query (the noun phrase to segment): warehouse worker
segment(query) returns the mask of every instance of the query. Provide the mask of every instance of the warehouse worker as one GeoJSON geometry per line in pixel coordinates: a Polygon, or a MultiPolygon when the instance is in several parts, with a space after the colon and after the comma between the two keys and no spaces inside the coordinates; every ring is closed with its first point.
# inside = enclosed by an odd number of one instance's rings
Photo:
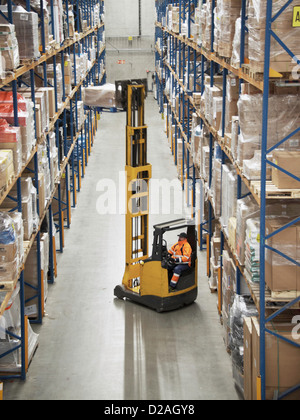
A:
{"type": "Polygon", "coordinates": [[[175,261],[176,265],[173,272],[173,276],[171,280],[170,285],[171,291],[174,291],[178,283],[180,276],[187,270],[191,267],[191,263],[192,249],[190,245],[187,240],[187,234],[182,232],[179,236],[179,240],[169,251],[169,253],[175,261]]]}

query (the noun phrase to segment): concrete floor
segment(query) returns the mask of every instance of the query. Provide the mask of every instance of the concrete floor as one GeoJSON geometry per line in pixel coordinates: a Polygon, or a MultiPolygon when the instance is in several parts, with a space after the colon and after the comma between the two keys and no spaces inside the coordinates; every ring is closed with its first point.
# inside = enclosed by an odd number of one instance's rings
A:
{"type": "MultiPolygon", "coordinates": [[[[205,275],[206,268],[205,255],[200,255],[200,280],[199,296],[196,303],[176,312],[160,314],[127,301],[117,301],[113,295],[114,286],[121,283],[125,265],[125,215],[99,215],[96,209],[102,194],[98,182],[106,178],[117,181],[125,163],[125,113],[105,114],[101,116],[100,127],[78,199],[78,206],[72,214],[71,229],[66,232],[64,254],[59,256],[58,267],[59,275],[54,286],[50,287],[43,325],[33,329],[39,333],[39,346],[30,366],[26,382],[14,381],[4,384],[4,400],[64,400],[68,399],[129,400],[201,400],[208,399],[238,400],[232,377],[231,361],[225,349],[222,336],[223,332],[216,310],[216,296],[210,293],[205,275]]],[[[146,123],[149,127],[149,162],[153,164],[153,178],[175,179],[177,175],[164,132],[164,126],[153,98],[149,97],[147,101],[146,123]]],[[[174,214],[151,216],[149,224],[172,219],[174,214]]]]}

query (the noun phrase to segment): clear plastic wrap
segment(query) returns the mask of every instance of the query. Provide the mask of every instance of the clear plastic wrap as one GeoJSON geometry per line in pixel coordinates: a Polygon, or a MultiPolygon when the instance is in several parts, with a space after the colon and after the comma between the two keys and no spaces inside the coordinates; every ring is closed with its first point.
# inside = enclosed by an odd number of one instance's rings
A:
{"type": "MultiPolygon", "coordinates": [[[[21,6],[14,6],[13,9],[13,20],[15,27],[16,34],[19,46],[19,54],[21,59],[36,59],[40,57],[39,46],[38,14],[34,12],[28,12],[21,6]]],[[[0,10],[7,16],[7,6],[0,6],[0,10]]],[[[3,23],[8,23],[3,16],[0,16],[0,22],[3,23]]]]}
{"type": "Polygon", "coordinates": [[[217,29],[215,32],[215,37],[217,37],[217,51],[220,56],[230,58],[232,55],[233,45],[233,41],[235,33],[235,23],[241,12],[241,0],[232,1],[224,0],[219,0],[217,8],[217,17],[215,25],[217,25],[217,29]]]}
{"type": "Polygon", "coordinates": [[[213,164],[213,172],[211,189],[213,204],[214,202],[214,207],[215,217],[219,218],[221,215],[221,198],[222,188],[221,190],[222,184],[222,164],[221,160],[217,159],[214,159],[213,164]]]}
{"type": "Polygon", "coordinates": [[[8,213],[4,212],[0,212],[0,281],[13,281],[17,278],[18,262],[18,253],[16,233],[13,220],[8,213]]]}
{"type": "Polygon", "coordinates": [[[247,280],[256,283],[260,283],[260,218],[253,218],[246,220],[245,247],[245,273],[247,280]]]}
{"type": "MultiPolygon", "coordinates": [[[[25,100],[21,100],[18,104],[18,120],[20,128],[22,141],[22,164],[26,163],[34,146],[36,142],[34,132],[34,118],[33,103],[25,100]],[[26,103],[26,110],[23,109],[26,103]]],[[[14,107],[12,103],[0,103],[0,118],[6,120],[10,125],[14,125],[14,107]]]]}
{"type": "MultiPolygon", "coordinates": [[[[238,104],[240,131],[237,150],[237,162],[242,167],[244,159],[249,160],[253,158],[256,150],[261,150],[262,132],[262,116],[263,98],[261,94],[249,95],[241,95],[238,104]]],[[[268,130],[268,148],[274,146],[300,127],[300,103],[298,95],[271,95],[269,101],[268,130]]],[[[300,134],[297,133],[279,147],[285,149],[294,150],[298,150],[300,145],[300,134]]]]}
{"type": "Polygon", "coordinates": [[[236,384],[242,393],[244,393],[244,383],[243,379],[244,371],[244,319],[250,317],[258,317],[259,315],[255,305],[250,297],[236,295],[231,309],[230,316],[230,346],[232,358],[233,374],[234,379],[236,384]]]}
{"type": "Polygon", "coordinates": [[[18,268],[20,268],[23,262],[24,256],[24,241],[23,243],[24,237],[24,229],[23,224],[22,213],[18,212],[10,212],[9,214],[13,221],[14,225],[17,242],[17,246],[18,264],[18,268]]]}
{"type": "Polygon", "coordinates": [[[236,242],[237,248],[236,250],[238,259],[241,265],[244,265],[245,261],[245,243],[246,227],[246,223],[248,219],[258,217],[260,213],[260,210],[258,205],[252,196],[249,196],[244,198],[237,201],[237,221],[236,242]]]}
{"type": "MultiPolygon", "coordinates": [[[[248,10],[248,16],[249,44],[249,58],[251,63],[254,63],[259,71],[263,71],[264,67],[265,49],[266,10],[267,8],[265,0],[250,0],[248,10]]],[[[291,2],[283,11],[272,24],[272,29],[285,45],[293,52],[294,56],[300,56],[300,45],[298,40],[300,39],[300,27],[292,27],[293,18],[294,2],[291,2]]],[[[272,36],[271,39],[271,67],[278,71],[288,71],[297,64],[292,61],[291,57],[272,36]]],[[[278,0],[273,3],[273,17],[286,5],[286,0],[278,0]]]]}
{"type": "Polygon", "coordinates": [[[93,106],[98,107],[109,108],[116,107],[116,94],[115,85],[111,84],[106,84],[103,86],[90,86],[86,88],[83,88],[83,101],[86,106],[93,106]]]}
{"type": "Polygon", "coordinates": [[[2,65],[4,74],[8,71],[14,70],[18,67],[20,63],[19,50],[18,43],[15,31],[15,27],[14,25],[2,23],[0,26],[0,48],[2,61],[2,65]]]}
{"type": "Polygon", "coordinates": [[[8,124],[6,120],[0,118],[0,149],[6,150],[10,149],[13,151],[13,155],[14,169],[16,174],[20,174],[22,167],[22,144],[20,128],[18,127],[12,127],[8,124]]]}

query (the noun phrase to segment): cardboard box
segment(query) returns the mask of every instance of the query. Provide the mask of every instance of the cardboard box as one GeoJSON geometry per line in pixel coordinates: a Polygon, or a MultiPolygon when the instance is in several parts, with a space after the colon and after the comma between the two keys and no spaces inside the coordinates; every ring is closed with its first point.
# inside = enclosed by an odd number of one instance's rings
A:
{"type": "MultiPolygon", "coordinates": [[[[300,383],[300,369],[296,368],[300,366],[300,353],[298,348],[272,335],[267,333],[266,338],[266,400],[272,400],[300,383]]],[[[252,396],[253,400],[257,400],[257,379],[260,375],[260,329],[258,320],[252,317],[252,396]]],[[[268,329],[293,342],[299,346],[300,342],[299,336],[293,334],[294,325],[291,321],[290,323],[274,323],[267,325],[268,329]]],[[[285,398],[287,400],[300,400],[300,391],[299,389],[285,398]]]]}
{"type": "MultiPolygon", "coordinates": [[[[294,151],[287,151],[279,150],[273,152],[273,159],[274,163],[282,168],[287,171],[300,178],[300,152],[294,151]]],[[[300,182],[287,175],[278,169],[272,167],[272,181],[277,188],[282,189],[300,189],[300,182]]]]}
{"type": "MultiPolygon", "coordinates": [[[[300,268],[294,264],[271,250],[266,250],[266,283],[272,292],[300,291],[300,268]]],[[[296,261],[299,261],[300,255],[300,225],[298,224],[289,227],[278,233],[268,240],[266,244],[279,251],[296,261]]],[[[268,219],[266,222],[266,235],[269,235],[280,228],[286,225],[290,220],[286,218],[278,218],[276,219],[268,219]]]]}
{"type": "Polygon", "coordinates": [[[7,244],[0,244],[0,264],[3,263],[8,263],[13,262],[16,260],[17,256],[17,242],[13,242],[15,243],[7,244]]]}

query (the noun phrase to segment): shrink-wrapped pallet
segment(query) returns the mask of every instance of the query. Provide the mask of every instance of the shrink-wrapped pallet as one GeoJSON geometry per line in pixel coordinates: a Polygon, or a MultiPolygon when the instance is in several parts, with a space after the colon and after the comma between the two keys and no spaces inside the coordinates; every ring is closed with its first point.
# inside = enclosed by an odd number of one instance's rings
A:
{"type": "MultiPolygon", "coordinates": [[[[40,57],[39,46],[39,41],[38,14],[34,12],[28,12],[21,6],[14,6],[13,9],[13,22],[15,26],[15,29],[19,47],[19,53],[20,59],[29,60],[36,59],[40,57]]],[[[3,14],[7,16],[8,15],[7,6],[0,6],[0,9],[3,14]]],[[[7,23],[4,17],[0,15],[0,23],[7,23]]]]}
{"type": "MultiPolygon", "coordinates": [[[[263,0],[250,0],[248,10],[248,20],[247,25],[249,33],[249,53],[250,65],[253,71],[264,72],[265,45],[267,2],[263,0]]],[[[277,15],[283,8],[283,11],[278,16],[272,24],[272,29],[279,38],[293,54],[294,57],[300,56],[300,46],[299,42],[300,36],[300,27],[293,27],[293,17],[295,2],[290,2],[284,10],[283,7],[287,4],[286,0],[278,0],[273,2],[272,16],[277,15]]],[[[275,38],[271,36],[271,43],[270,50],[271,54],[270,61],[271,68],[279,72],[290,72],[298,65],[282,47],[275,38]]]]}
{"type": "Polygon", "coordinates": [[[86,106],[90,106],[107,108],[111,108],[116,107],[116,92],[114,84],[106,84],[102,86],[90,86],[83,89],[83,101],[86,106]]]}

